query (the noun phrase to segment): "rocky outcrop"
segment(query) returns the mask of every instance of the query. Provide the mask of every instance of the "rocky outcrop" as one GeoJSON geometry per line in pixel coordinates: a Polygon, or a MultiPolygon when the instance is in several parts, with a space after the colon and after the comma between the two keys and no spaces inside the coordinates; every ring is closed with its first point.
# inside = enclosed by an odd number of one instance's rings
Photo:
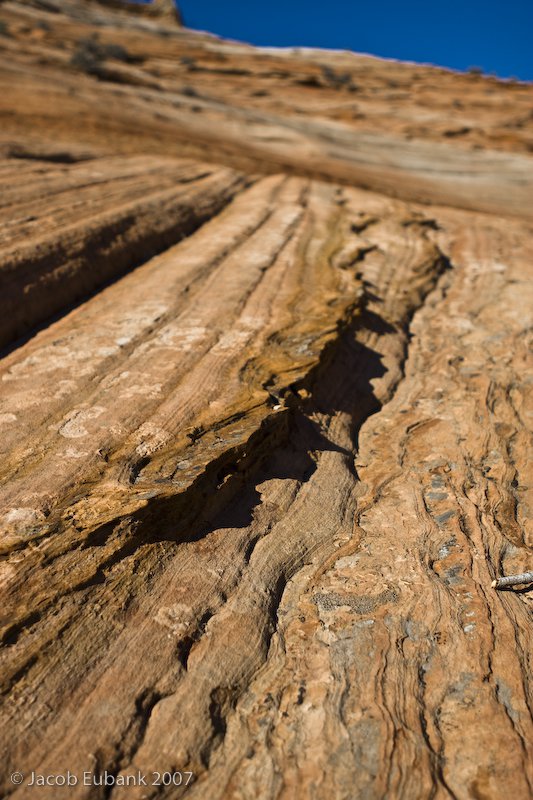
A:
{"type": "Polygon", "coordinates": [[[148,0],[148,2],[142,2],[139,0],[91,0],[109,8],[135,14],[149,18],[158,19],[170,22],[176,22],[180,24],[182,21],[178,6],[171,0],[148,0]]]}
{"type": "Polygon", "coordinates": [[[1,225],[0,272],[3,290],[0,306],[0,345],[7,344],[112,280],[188,235],[223,208],[246,181],[227,169],[173,159],[141,156],[97,158],[70,164],[21,158],[19,162],[6,159],[1,177],[4,212],[1,225]]]}
{"type": "Polygon", "coordinates": [[[256,50],[98,6],[67,0],[56,10],[48,3],[2,4],[1,238],[0,493],[2,501],[0,548],[0,710],[2,795],[17,798],[58,798],[57,783],[30,785],[33,775],[73,775],[69,798],[318,798],[530,798],[533,783],[531,697],[531,594],[526,587],[497,592],[490,586],[496,575],[531,570],[531,274],[532,87],[347,54],[256,50]]]}
{"type": "Polygon", "coordinates": [[[446,71],[382,61],[352,54],[258,50],[124,15],[119,16],[96,5],[63,0],[61,17],[11,2],[4,16],[8,35],[2,41],[7,57],[1,66],[4,91],[0,109],[4,147],[29,141],[28,128],[42,131],[38,140],[63,149],[73,146],[131,154],[147,152],[158,155],[189,156],[251,172],[287,172],[363,187],[405,199],[529,217],[533,182],[530,153],[533,146],[530,87],[446,71]]]}

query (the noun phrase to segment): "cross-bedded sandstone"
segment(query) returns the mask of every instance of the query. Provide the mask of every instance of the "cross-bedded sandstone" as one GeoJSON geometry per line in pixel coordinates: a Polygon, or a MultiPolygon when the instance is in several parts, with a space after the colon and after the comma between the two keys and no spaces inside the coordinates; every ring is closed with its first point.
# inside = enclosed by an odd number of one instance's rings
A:
{"type": "Polygon", "coordinates": [[[0,546],[0,717],[3,794],[15,798],[58,798],[57,786],[27,786],[30,773],[109,774],[118,786],[71,785],[71,798],[338,798],[528,798],[531,794],[531,599],[527,589],[494,592],[495,575],[531,571],[531,212],[533,205],[531,86],[342,53],[260,50],[185,30],[167,19],[74,0],[1,3],[0,264],[0,495],[2,507],[0,546]],[[189,787],[119,786],[136,775],[179,770],[195,773],[189,787]],[[19,787],[8,778],[17,769],[27,777],[19,787]]]}

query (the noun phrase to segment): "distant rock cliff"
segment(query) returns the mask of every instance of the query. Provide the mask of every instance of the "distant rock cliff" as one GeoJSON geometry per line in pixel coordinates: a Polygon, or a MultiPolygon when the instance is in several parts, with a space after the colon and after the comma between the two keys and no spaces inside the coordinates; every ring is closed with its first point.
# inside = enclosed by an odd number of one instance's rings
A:
{"type": "Polygon", "coordinates": [[[92,1],[111,8],[123,10],[151,18],[170,20],[175,20],[178,24],[182,25],[182,20],[180,12],[176,4],[171,0],[151,0],[151,2],[140,2],[137,0],[92,0],[92,1]]]}

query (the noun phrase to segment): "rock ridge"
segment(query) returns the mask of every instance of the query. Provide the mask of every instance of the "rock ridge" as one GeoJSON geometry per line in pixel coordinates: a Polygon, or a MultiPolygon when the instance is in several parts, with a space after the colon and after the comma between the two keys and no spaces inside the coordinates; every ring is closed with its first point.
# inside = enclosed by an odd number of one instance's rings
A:
{"type": "Polygon", "coordinates": [[[498,591],[491,586],[497,575],[531,571],[532,308],[533,87],[347,53],[253,48],[182,28],[172,19],[79,0],[9,0],[0,4],[0,455],[0,795],[18,800],[58,800],[57,785],[28,786],[31,774],[78,776],[67,795],[77,799],[301,800],[531,797],[532,792],[532,596],[528,586],[498,591]],[[135,785],[135,775],[181,774],[182,785],[135,785]],[[86,770],[101,783],[83,785],[86,770]]]}

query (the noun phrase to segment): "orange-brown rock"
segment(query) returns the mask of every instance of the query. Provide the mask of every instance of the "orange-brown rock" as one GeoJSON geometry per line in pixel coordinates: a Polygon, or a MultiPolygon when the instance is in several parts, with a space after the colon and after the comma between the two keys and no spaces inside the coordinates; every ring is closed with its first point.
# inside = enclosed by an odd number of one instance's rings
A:
{"type": "Polygon", "coordinates": [[[171,0],[148,0],[146,3],[138,0],[89,0],[92,2],[96,2],[108,8],[150,18],[156,18],[168,21],[181,23],[181,16],[177,5],[171,0]]]}
{"type": "Polygon", "coordinates": [[[531,524],[533,136],[532,86],[343,53],[255,49],[182,29],[171,22],[76,0],[1,3],[0,254],[0,498],[0,727],[2,796],[17,798],[343,799],[362,798],[529,798],[532,793],[531,595],[527,587],[498,592],[490,586],[494,576],[533,569],[531,524]],[[54,775],[75,777],[69,787],[56,786],[54,775]]]}
{"type": "Polygon", "coordinates": [[[3,218],[1,222],[0,272],[3,291],[0,300],[0,344],[6,344],[86,295],[189,234],[221,209],[246,182],[232,171],[194,162],[148,156],[96,158],[74,163],[45,163],[21,156],[20,160],[5,159],[0,174],[3,218]]]}
{"type": "Polygon", "coordinates": [[[38,0],[23,4],[9,0],[2,6],[6,34],[0,39],[5,53],[0,72],[4,89],[0,104],[1,138],[8,149],[22,140],[30,147],[33,130],[39,130],[39,147],[44,140],[64,148],[75,143],[110,153],[151,152],[158,155],[189,155],[252,171],[287,171],[354,184],[405,198],[494,212],[530,215],[533,186],[530,154],[533,144],[530,86],[396,63],[345,53],[259,50],[112,11],[76,0],[62,0],[62,16],[44,11],[38,0]]]}

